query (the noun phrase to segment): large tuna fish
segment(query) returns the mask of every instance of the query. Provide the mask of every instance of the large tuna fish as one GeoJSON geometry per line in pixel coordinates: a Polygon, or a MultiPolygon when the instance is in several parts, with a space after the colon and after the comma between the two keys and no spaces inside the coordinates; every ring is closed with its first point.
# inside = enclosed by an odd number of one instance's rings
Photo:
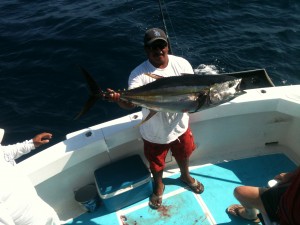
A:
{"type": "MultiPolygon", "coordinates": [[[[129,90],[119,91],[121,100],[135,104],[135,105],[147,108],[151,111],[148,117],[144,121],[144,122],[151,118],[158,111],[183,113],[184,112],[195,112],[219,105],[229,101],[238,96],[244,93],[240,88],[241,78],[224,75],[189,75],[175,76],[163,78],[153,74],[145,74],[156,79],[155,81],[140,87],[129,90]]],[[[101,90],[91,76],[85,69],[81,68],[90,89],[90,97],[82,110],[76,118],[78,118],[87,112],[93,105],[98,98],[105,99],[105,96],[109,94],[101,90]]]]}

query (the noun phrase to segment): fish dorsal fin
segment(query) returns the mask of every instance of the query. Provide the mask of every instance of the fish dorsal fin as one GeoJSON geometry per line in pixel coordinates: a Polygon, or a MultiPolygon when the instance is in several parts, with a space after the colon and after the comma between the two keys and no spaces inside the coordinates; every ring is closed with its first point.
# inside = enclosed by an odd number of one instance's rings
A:
{"type": "Polygon", "coordinates": [[[135,127],[139,127],[140,126],[146,122],[154,116],[157,112],[157,111],[150,110],[150,111],[146,118],[136,125],[135,127]]]}
{"type": "Polygon", "coordinates": [[[162,76],[150,73],[146,73],[144,74],[154,79],[160,79],[164,77],[162,76]]]}
{"type": "MultiPolygon", "coordinates": [[[[148,73],[143,73],[146,75],[154,79],[160,79],[165,77],[156,74],[148,73]]],[[[194,75],[196,74],[186,73],[181,73],[181,75],[194,75]]]]}

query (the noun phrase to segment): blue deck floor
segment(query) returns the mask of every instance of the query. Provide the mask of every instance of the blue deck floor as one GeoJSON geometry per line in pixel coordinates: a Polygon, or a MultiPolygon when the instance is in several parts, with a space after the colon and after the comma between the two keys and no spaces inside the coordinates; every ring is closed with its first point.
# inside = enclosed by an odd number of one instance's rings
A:
{"type": "Polygon", "coordinates": [[[228,216],[226,209],[230,204],[238,203],[233,195],[233,191],[236,186],[244,185],[261,186],[266,186],[268,181],[274,177],[278,173],[295,169],[296,165],[283,154],[268,155],[250,158],[210,165],[191,170],[192,176],[202,182],[205,187],[205,191],[201,195],[197,195],[190,191],[178,180],[179,174],[174,175],[163,180],[166,185],[163,201],[163,207],[158,210],[153,210],[148,207],[148,198],[131,206],[110,214],[102,205],[96,212],[90,213],[86,213],[76,218],[67,224],[100,225],[163,225],[176,225],[174,224],[183,225],[204,225],[215,224],[224,225],[253,224],[246,221],[228,216]]]}

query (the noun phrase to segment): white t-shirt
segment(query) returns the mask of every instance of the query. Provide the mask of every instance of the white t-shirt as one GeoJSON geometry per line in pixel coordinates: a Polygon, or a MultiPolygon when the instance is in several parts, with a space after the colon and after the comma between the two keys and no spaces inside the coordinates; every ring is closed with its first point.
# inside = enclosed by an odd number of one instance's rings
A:
{"type": "MultiPolygon", "coordinates": [[[[158,112],[149,120],[140,126],[140,132],[143,138],[148,141],[153,143],[164,144],[169,143],[175,140],[180,136],[187,130],[189,121],[189,117],[187,113],[176,113],[158,112]]],[[[183,73],[194,73],[193,69],[189,62],[183,58],[177,56],[169,55],[169,61],[167,67],[163,69],[157,68],[155,67],[147,60],[138,66],[131,72],[128,83],[129,89],[132,89],[149,83],[156,80],[144,74],[146,73],[150,73],[158,75],[165,77],[175,76],[179,76],[183,73]]],[[[143,119],[149,114],[149,110],[145,108],[142,108],[143,119]]]]}

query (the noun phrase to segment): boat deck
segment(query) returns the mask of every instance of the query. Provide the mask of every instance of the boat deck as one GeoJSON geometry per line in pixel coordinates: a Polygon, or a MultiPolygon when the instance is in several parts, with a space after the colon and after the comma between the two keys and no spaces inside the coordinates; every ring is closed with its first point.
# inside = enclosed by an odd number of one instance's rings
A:
{"type": "Polygon", "coordinates": [[[178,179],[179,173],[172,174],[172,175],[163,179],[166,186],[163,198],[163,206],[158,210],[154,210],[148,207],[148,198],[133,205],[112,213],[107,212],[104,206],[100,206],[98,210],[92,213],[84,213],[66,224],[102,225],[159,225],[166,224],[171,225],[180,224],[194,225],[201,224],[205,225],[214,224],[222,225],[229,224],[233,225],[240,224],[246,225],[251,223],[238,218],[230,217],[226,212],[226,208],[231,204],[238,203],[233,194],[234,187],[242,185],[266,186],[268,181],[274,177],[278,173],[295,169],[296,165],[287,157],[283,154],[273,154],[213,164],[204,165],[204,166],[191,168],[191,175],[203,183],[205,187],[205,191],[200,195],[194,194],[178,179]]]}

